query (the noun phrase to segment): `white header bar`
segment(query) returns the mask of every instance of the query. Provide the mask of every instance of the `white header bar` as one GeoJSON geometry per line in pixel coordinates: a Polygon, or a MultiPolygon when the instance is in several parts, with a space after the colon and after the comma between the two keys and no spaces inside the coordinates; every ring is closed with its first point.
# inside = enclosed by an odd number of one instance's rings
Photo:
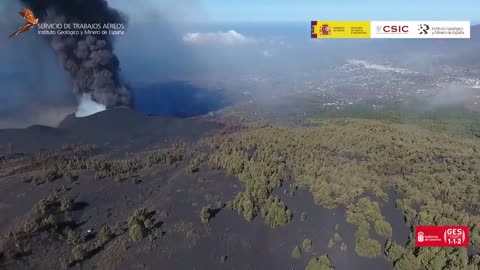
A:
{"type": "Polygon", "coordinates": [[[371,38],[402,38],[425,39],[470,39],[470,21],[371,21],[370,28],[371,26],[371,38]]]}

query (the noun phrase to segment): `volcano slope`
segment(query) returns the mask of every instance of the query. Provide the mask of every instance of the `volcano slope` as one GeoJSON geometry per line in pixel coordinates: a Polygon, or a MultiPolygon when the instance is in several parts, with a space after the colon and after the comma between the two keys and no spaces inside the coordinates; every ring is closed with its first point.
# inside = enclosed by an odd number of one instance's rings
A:
{"type": "Polygon", "coordinates": [[[415,248],[413,234],[414,224],[457,224],[470,226],[470,247],[479,246],[480,202],[478,197],[480,186],[480,141],[476,138],[458,137],[400,124],[364,119],[326,119],[304,127],[251,123],[217,124],[204,120],[147,117],[130,111],[106,111],[86,119],[68,119],[57,129],[35,127],[23,130],[8,130],[0,132],[3,144],[10,143],[23,150],[22,154],[11,151],[1,160],[0,199],[0,269],[65,269],[69,268],[122,269],[309,269],[479,269],[478,250],[446,248],[415,248]]]}

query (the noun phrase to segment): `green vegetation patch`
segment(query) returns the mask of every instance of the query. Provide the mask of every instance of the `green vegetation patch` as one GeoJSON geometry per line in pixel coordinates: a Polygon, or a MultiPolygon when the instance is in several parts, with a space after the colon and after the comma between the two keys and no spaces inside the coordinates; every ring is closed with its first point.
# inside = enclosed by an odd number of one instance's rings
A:
{"type": "Polygon", "coordinates": [[[367,257],[371,257],[371,258],[379,256],[381,251],[381,247],[380,243],[376,240],[372,239],[368,239],[362,238],[357,241],[355,249],[356,253],[360,256],[367,257]]]}
{"type": "Polygon", "coordinates": [[[112,229],[109,225],[104,225],[99,232],[98,237],[98,239],[95,244],[98,247],[103,246],[112,239],[113,239],[114,235],[114,233],[112,229]]]}
{"type": "Polygon", "coordinates": [[[308,239],[304,239],[303,243],[302,241],[302,246],[303,250],[308,251],[309,251],[313,248],[313,244],[312,240],[308,239]]]}
{"type": "Polygon", "coordinates": [[[307,265],[305,269],[306,270],[334,270],[335,268],[333,267],[329,258],[327,255],[323,255],[321,256],[316,258],[312,258],[307,265]]]}
{"type": "Polygon", "coordinates": [[[154,230],[155,222],[153,217],[153,213],[144,208],[135,210],[135,211],[128,221],[128,230],[131,241],[137,241],[141,240],[154,230]]]}
{"type": "Polygon", "coordinates": [[[212,213],[212,209],[208,206],[209,207],[203,207],[200,212],[200,218],[203,224],[204,223],[208,223],[211,217],[212,213]]]}
{"type": "Polygon", "coordinates": [[[146,158],[146,164],[150,167],[156,165],[173,165],[184,160],[185,154],[182,148],[186,148],[186,145],[175,144],[173,148],[169,150],[164,151],[160,151],[149,154],[146,158]]]}
{"type": "Polygon", "coordinates": [[[284,203],[279,199],[281,198],[277,197],[270,197],[265,203],[262,208],[262,216],[264,217],[265,223],[269,225],[274,228],[285,225],[290,221],[292,217],[292,213],[288,210],[284,203]]]}
{"type": "Polygon", "coordinates": [[[194,173],[199,171],[200,167],[200,166],[206,159],[206,155],[202,153],[197,157],[192,160],[191,161],[188,165],[186,169],[187,173],[194,173]]]}
{"type": "MultiPolygon", "coordinates": [[[[107,178],[114,179],[116,182],[138,177],[142,169],[157,165],[174,165],[184,160],[187,150],[189,146],[185,144],[174,144],[170,149],[158,151],[149,154],[142,158],[138,157],[131,159],[111,160],[94,158],[86,154],[90,152],[72,153],[55,152],[46,154],[35,155],[30,162],[32,167],[38,167],[41,169],[38,176],[27,178],[26,182],[33,182],[40,184],[53,181],[60,178],[64,177],[70,181],[74,181],[79,177],[75,175],[75,171],[85,170],[94,171],[96,179],[107,178]]],[[[202,155],[199,160],[204,160],[206,156],[202,155]]]]}
{"type": "Polygon", "coordinates": [[[306,212],[302,212],[300,216],[300,218],[301,222],[305,222],[307,218],[307,216],[306,212]]]}
{"type": "Polygon", "coordinates": [[[438,133],[442,133],[454,135],[480,138],[480,112],[468,111],[462,106],[444,106],[428,109],[432,105],[418,100],[403,104],[383,104],[378,107],[378,100],[369,100],[362,103],[351,106],[345,106],[339,110],[335,108],[329,107],[320,108],[315,111],[310,119],[315,122],[336,118],[340,119],[345,118],[365,119],[381,121],[387,123],[391,123],[411,125],[438,133]]]}
{"type": "Polygon", "coordinates": [[[372,223],[378,235],[385,237],[390,238],[392,234],[392,229],[389,223],[384,218],[381,213],[379,203],[371,200],[367,197],[361,197],[356,203],[349,206],[346,212],[346,218],[347,222],[357,225],[357,230],[355,234],[356,242],[356,251],[359,256],[374,257],[380,255],[380,243],[377,241],[369,238],[369,231],[372,223]]]}
{"type": "MultiPolygon", "coordinates": [[[[397,208],[402,212],[408,224],[435,224],[439,225],[460,224],[469,225],[471,229],[470,246],[480,246],[480,209],[480,139],[473,137],[450,136],[445,133],[437,133],[399,122],[358,119],[322,119],[317,126],[303,127],[256,125],[230,133],[210,136],[203,141],[212,147],[208,161],[211,168],[221,168],[238,177],[245,185],[245,190],[228,204],[250,221],[260,212],[273,190],[277,188],[286,180],[292,180],[298,188],[312,193],[316,203],[328,208],[345,207],[347,221],[357,226],[355,234],[357,253],[367,256],[379,256],[382,245],[370,237],[371,229],[380,237],[390,239],[392,234],[392,228],[380,211],[380,203],[388,201],[388,190],[392,188],[403,196],[396,201],[397,208]]],[[[395,267],[419,265],[422,260],[415,250],[414,242],[410,240],[408,246],[390,248],[390,259],[396,261],[395,267]]],[[[468,262],[458,269],[466,269],[474,264],[474,259],[458,250],[452,250],[444,267],[453,267],[459,262],[468,262]]]]}
{"type": "Polygon", "coordinates": [[[338,232],[334,232],[333,236],[330,239],[328,244],[328,248],[333,248],[339,243],[342,241],[342,238],[338,232]]]}
{"type": "Polygon", "coordinates": [[[296,245],[292,251],[291,256],[292,258],[297,259],[301,258],[302,254],[302,251],[298,245],[296,245]]]}

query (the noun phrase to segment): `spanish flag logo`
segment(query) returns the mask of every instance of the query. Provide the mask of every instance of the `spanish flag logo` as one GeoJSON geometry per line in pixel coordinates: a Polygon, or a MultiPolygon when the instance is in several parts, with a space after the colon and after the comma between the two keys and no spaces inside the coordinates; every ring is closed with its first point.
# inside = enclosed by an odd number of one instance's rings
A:
{"type": "Polygon", "coordinates": [[[311,37],[314,38],[370,38],[371,25],[369,21],[311,21],[311,37]]]}

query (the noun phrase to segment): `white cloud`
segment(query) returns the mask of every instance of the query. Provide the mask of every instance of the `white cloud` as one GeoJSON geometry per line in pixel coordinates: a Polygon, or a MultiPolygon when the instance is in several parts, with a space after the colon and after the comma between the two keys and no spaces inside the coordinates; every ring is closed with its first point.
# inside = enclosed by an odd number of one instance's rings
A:
{"type": "Polygon", "coordinates": [[[271,57],[273,56],[273,52],[270,50],[266,50],[268,49],[264,50],[263,49],[262,53],[264,57],[271,57]]]}
{"type": "Polygon", "coordinates": [[[90,95],[88,94],[83,94],[81,98],[80,97],[80,102],[76,113],[75,114],[76,117],[83,117],[87,116],[106,110],[106,107],[102,104],[100,104],[92,100],[90,95]]]}
{"type": "Polygon", "coordinates": [[[411,73],[419,73],[408,69],[402,68],[392,67],[384,65],[374,64],[367,61],[355,59],[349,59],[347,60],[348,64],[344,65],[344,68],[355,67],[362,67],[366,69],[379,70],[377,71],[388,72],[394,72],[406,74],[411,73]]]}
{"type": "Polygon", "coordinates": [[[183,40],[188,43],[195,44],[206,44],[210,45],[212,44],[233,45],[250,43],[254,42],[254,40],[239,33],[234,30],[230,30],[226,32],[218,32],[198,33],[200,32],[188,33],[183,36],[183,40]]]}

